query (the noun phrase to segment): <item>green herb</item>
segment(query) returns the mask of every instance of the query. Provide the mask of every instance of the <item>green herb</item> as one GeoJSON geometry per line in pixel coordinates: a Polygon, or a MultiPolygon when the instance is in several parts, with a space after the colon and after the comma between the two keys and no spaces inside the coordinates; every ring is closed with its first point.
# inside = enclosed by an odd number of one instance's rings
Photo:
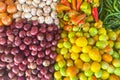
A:
{"type": "Polygon", "coordinates": [[[99,18],[103,21],[103,26],[108,29],[108,28],[115,29],[119,29],[120,27],[120,0],[100,0],[99,14],[99,18]]]}

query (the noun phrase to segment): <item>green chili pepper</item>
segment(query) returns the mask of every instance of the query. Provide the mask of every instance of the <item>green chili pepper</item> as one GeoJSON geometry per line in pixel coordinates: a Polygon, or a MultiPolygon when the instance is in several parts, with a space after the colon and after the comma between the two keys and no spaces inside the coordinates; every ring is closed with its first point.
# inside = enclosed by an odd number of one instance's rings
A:
{"type": "Polygon", "coordinates": [[[91,8],[90,3],[89,3],[85,1],[81,4],[80,9],[87,15],[91,15],[91,8]]]}
{"type": "Polygon", "coordinates": [[[69,21],[68,13],[66,13],[63,17],[64,22],[65,21],[69,21]]]}

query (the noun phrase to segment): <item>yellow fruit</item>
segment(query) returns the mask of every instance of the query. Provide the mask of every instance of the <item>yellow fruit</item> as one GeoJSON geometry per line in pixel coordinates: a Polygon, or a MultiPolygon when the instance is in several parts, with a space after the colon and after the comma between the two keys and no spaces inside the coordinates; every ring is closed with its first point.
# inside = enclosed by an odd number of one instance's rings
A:
{"type": "Polygon", "coordinates": [[[100,62],[101,60],[101,56],[98,49],[93,49],[88,52],[90,53],[88,53],[90,58],[94,61],[100,62]]]}
{"type": "Polygon", "coordinates": [[[74,62],[75,66],[80,69],[81,67],[82,69],[83,63],[80,59],[76,59],[74,62]]]}
{"type": "Polygon", "coordinates": [[[83,54],[84,53],[88,53],[91,49],[91,46],[84,46],[82,49],[83,54]]]}
{"type": "Polygon", "coordinates": [[[71,59],[75,60],[79,58],[79,54],[77,53],[71,53],[71,59]]]}
{"type": "Polygon", "coordinates": [[[72,46],[72,50],[74,53],[78,53],[81,52],[81,48],[75,45],[72,46]]]}
{"type": "Polygon", "coordinates": [[[98,72],[99,71],[101,67],[99,63],[97,62],[93,62],[91,65],[91,71],[96,72],[98,72]]]}
{"type": "Polygon", "coordinates": [[[54,73],[54,77],[57,79],[60,79],[62,76],[59,71],[58,71],[54,73]]]}
{"type": "Polygon", "coordinates": [[[82,47],[87,46],[88,42],[86,38],[87,37],[78,37],[80,38],[76,39],[75,44],[80,47],[82,47]]]}
{"type": "Polygon", "coordinates": [[[101,78],[102,79],[108,79],[109,77],[109,73],[107,71],[103,71],[101,78]]]}

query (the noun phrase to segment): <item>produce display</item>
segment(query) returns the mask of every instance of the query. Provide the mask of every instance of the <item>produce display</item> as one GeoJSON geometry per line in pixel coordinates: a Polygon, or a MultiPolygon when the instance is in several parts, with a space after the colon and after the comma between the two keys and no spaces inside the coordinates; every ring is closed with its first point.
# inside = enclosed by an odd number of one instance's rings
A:
{"type": "Polygon", "coordinates": [[[43,1],[39,0],[16,0],[16,2],[15,2],[18,12],[13,15],[13,18],[17,20],[21,19],[22,18],[26,18],[28,20],[38,20],[39,23],[43,23],[50,24],[55,23],[57,26],[59,23],[59,21],[57,17],[56,16],[57,13],[56,12],[55,6],[57,5],[57,0],[41,0],[43,1]]]}
{"type": "Polygon", "coordinates": [[[120,5],[120,0],[0,0],[0,80],[120,80],[120,28],[119,30],[120,24],[120,10],[119,3],[120,5]]]}
{"type": "Polygon", "coordinates": [[[55,61],[56,60],[54,60],[57,54],[55,50],[56,50],[57,41],[60,39],[60,29],[59,29],[53,24],[49,25],[43,24],[39,24],[38,21],[31,21],[27,22],[27,20],[23,19],[24,20],[20,20],[17,22],[12,23],[11,25],[6,28],[4,27],[0,27],[0,58],[0,77],[8,80],[19,78],[16,80],[53,80],[53,75],[54,69],[53,65],[55,61]]]}
{"type": "Polygon", "coordinates": [[[17,13],[17,9],[15,5],[14,0],[1,0],[0,3],[0,26],[6,25],[7,26],[11,24],[12,22],[12,16],[16,11],[17,13]]]}

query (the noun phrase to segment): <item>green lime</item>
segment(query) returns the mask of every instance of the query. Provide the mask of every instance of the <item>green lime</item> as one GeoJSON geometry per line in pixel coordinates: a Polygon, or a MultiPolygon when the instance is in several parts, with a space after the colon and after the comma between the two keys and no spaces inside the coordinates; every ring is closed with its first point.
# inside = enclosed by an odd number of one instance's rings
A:
{"type": "Polygon", "coordinates": [[[76,31],[74,32],[79,31],[80,28],[78,26],[75,26],[73,27],[73,31],[76,31]]]}
{"type": "Polygon", "coordinates": [[[114,59],[112,62],[113,66],[116,67],[120,67],[120,59],[114,59]]]}
{"type": "Polygon", "coordinates": [[[95,72],[95,74],[96,78],[100,78],[102,75],[102,70],[99,70],[101,71],[95,72]]]}
{"type": "Polygon", "coordinates": [[[97,41],[96,44],[97,47],[101,49],[103,49],[109,44],[105,41],[97,41]]]}
{"type": "Polygon", "coordinates": [[[64,67],[62,68],[60,68],[60,72],[62,76],[66,76],[66,68],[64,67]]]}
{"type": "Polygon", "coordinates": [[[111,41],[112,40],[116,40],[117,36],[115,32],[111,31],[109,31],[108,35],[111,41]]]}
{"type": "Polygon", "coordinates": [[[59,70],[60,69],[58,64],[56,63],[55,62],[54,68],[55,70],[59,70]]]}
{"type": "Polygon", "coordinates": [[[79,80],[87,80],[87,75],[86,77],[84,73],[79,73],[78,76],[79,76],[79,80]]]}
{"type": "Polygon", "coordinates": [[[109,65],[109,68],[108,66],[107,70],[109,73],[113,73],[115,69],[113,65],[109,65]]]}
{"type": "Polygon", "coordinates": [[[107,41],[108,36],[106,35],[100,35],[99,38],[100,41],[107,41]]]}
{"type": "Polygon", "coordinates": [[[68,38],[73,38],[75,36],[75,32],[69,32],[68,34],[68,38]]]}
{"type": "Polygon", "coordinates": [[[80,59],[85,62],[89,62],[90,60],[90,58],[88,54],[87,53],[83,53],[80,55],[80,59]]]}
{"type": "Polygon", "coordinates": [[[93,36],[97,35],[98,32],[96,28],[95,27],[91,27],[89,30],[90,35],[93,36]]]}
{"type": "Polygon", "coordinates": [[[93,73],[90,69],[85,71],[84,72],[85,76],[89,77],[93,75],[93,73]]]}
{"type": "Polygon", "coordinates": [[[78,80],[77,76],[73,76],[75,77],[70,77],[70,80],[78,80]]]}
{"type": "Polygon", "coordinates": [[[114,70],[115,75],[120,76],[120,66],[119,68],[115,68],[115,72],[114,70]]]}
{"type": "Polygon", "coordinates": [[[106,69],[110,66],[109,65],[107,62],[102,61],[101,63],[101,67],[102,69],[106,69]]]}
{"type": "Polygon", "coordinates": [[[65,66],[66,64],[65,60],[60,60],[62,61],[58,61],[58,66],[61,68],[65,66]]]}
{"type": "Polygon", "coordinates": [[[71,43],[69,41],[65,41],[63,44],[64,47],[67,48],[71,48],[71,43]]]}
{"type": "Polygon", "coordinates": [[[112,54],[113,58],[114,58],[118,59],[120,56],[118,52],[114,51],[113,56],[112,54]]]}
{"type": "Polygon", "coordinates": [[[61,54],[65,54],[68,53],[68,49],[66,48],[62,48],[60,52],[61,54]]]}
{"type": "Polygon", "coordinates": [[[67,37],[67,32],[65,31],[64,30],[61,34],[61,38],[63,38],[67,37]]]}
{"type": "Polygon", "coordinates": [[[61,42],[60,41],[57,45],[58,48],[62,48],[63,47],[63,43],[61,42]]]}
{"type": "Polygon", "coordinates": [[[120,42],[115,42],[115,49],[120,49],[120,42]]]}

